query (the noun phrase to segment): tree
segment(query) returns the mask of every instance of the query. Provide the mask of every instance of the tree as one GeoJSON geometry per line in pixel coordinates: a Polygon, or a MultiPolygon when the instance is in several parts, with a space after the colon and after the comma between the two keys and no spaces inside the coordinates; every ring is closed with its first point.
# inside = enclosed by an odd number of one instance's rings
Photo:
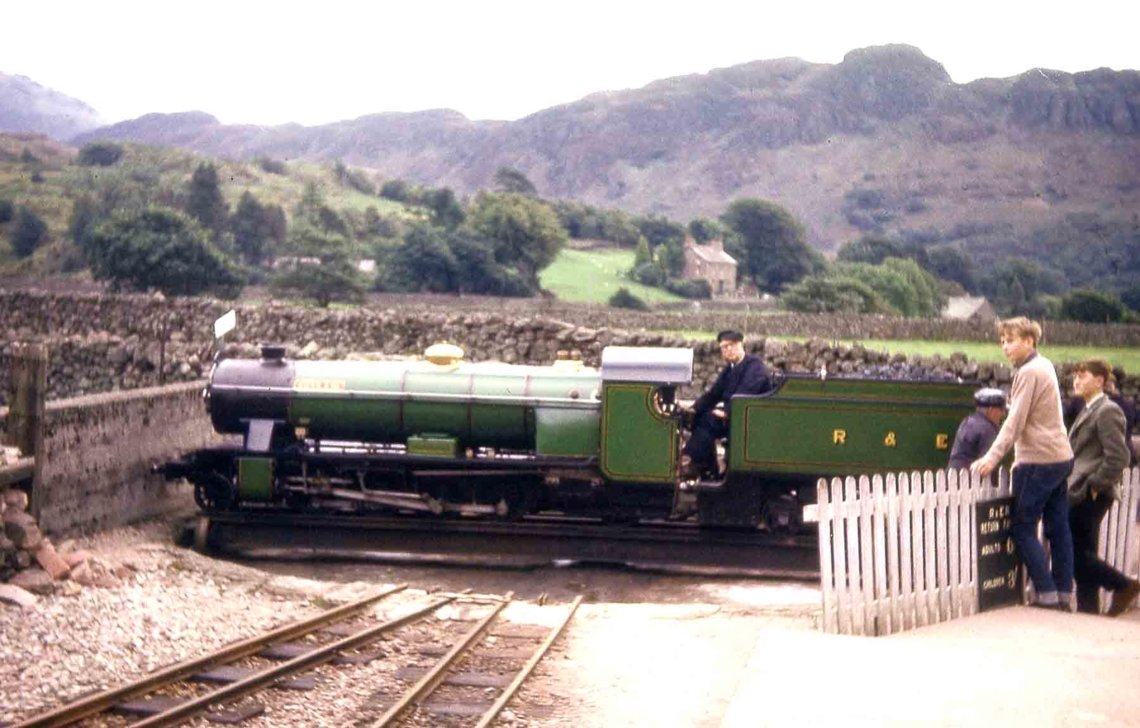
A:
{"type": "Polygon", "coordinates": [[[1121,301],[1133,311],[1140,312],[1140,284],[1133,284],[1120,292],[1121,301]]]}
{"type": "Polygon", "coordinates": [[[464,213],[453,191],[449,188],[444,187],[432,191],[427,194],[425,202],[427,207],[431,210],[433,224],[450,229],[456,227],[464,221],[464,213]]]}
{"type": "Polygon", "coordinates": [[[125,152],[121,145],[109,142],[93,142],[85,145],[81,148],[77,156],[77,163],[82,166],[93,166],[108,167],[113,165],[119,161],[125,152]]]}
{"type": "Polygon", "coordinates": [[[189,193],[186,211],[206,229],[216,234],[220,233],[224,228],[228,219],[228,206],[221,192],[217,170],[213,163],[202,163],[193,172],[189,187],[189,193]]]}
{"type": "Polygon", "coordinates": [[[491,244],[495,259],[499,264],[513,268],[528,286],[538,289],[538,273],[553,261],[566,242],[567,236],[551,207],[533,198],[513,193],[497,193],[479,192],[468,213],[468,228],[491,244]]]}
{"type": "Polygon", "coordinates": [[[938,278],[957,282],[967,291],[973,292],[978,289],[973,260],[958,247],[951,245],[941,245],[927,248],[927,263],[923,266],[938,278]]]}
{"type": "Polygon", "coordinates": [[[934,317],[939,316],[946,302],[937,279],[919,265],[915,260],[896,258],[886,258],[883,263],[884,267],[897,273],[904,277],[915,293],[914,305],[914,316],[934,317]]]}
{"type": "Polygon", "coordinates": [[[316,222],[320,209],[325,203],[324,196],[316,182],[312,181],[307,181],[302,189],[302,195],[295,208],[294,211],[296,217],[305,219],[312,223],[316,222]]]}
{"type": "Polygon", "coordinates": [[[665,271],[655,263],[650,262],[635,266],[629,271],[628,277],[632,280],[647,286],[659,287],[665,283],[667,277],[665,271]]]}
{"type": "Polygon", "coordinates": [[[803,228],[787,210],[773,203],[753,198],[743,198],[734,201],[722,217],[722,222],[736,235],[732,247],[740,265],[738,275],[749,279],[761,289],[777,292],[812,272],[814,264],[810,249],[806,243],[803,228]]]}
{"type": "Polygon", "coordinates": [[[500,167],[495,174],[494,181],[496,186],[501,192],[514,193],[532,196],[537,195],[537,190],[533,183],[520,171],[506,167],[500,167]]]}
{"type": "Polygon", "coordinates": [[[670,275],[675,277],[679,276],[683,273],[684,265],[684,247],[682,242],[670,240],[654,249],[654,254],[658,264],[670,275]]]}
{"type": "Polygon", "coordinates": [[[837,275],[813,274],[786,288],[781,298],[783,305],[790,310],[809,313],[850,312],[857,313],[880,313],[888,308],[882,297],[863,282],[846,276],[837,275]]]}
{"type": "Polygon", "coordinates": [[[381,186],[379,196],[388,199],[399,202],[407,202],[410,196],[410,188],[407,182],[401,179],[392,179],[384,182],[381,186]]]}
{"type": "Polygon", "coordinates": [[[535,294],[535,288],[527,284],[514,269],[501,265],[495,261],[492,244],[463,227],[447,233],[448,244],[457,264],[456,280],[458,291],[512,297],[527,297],[535,294]]]}
{"type": "Polygon", "coordinates": [[[629,216],[619,210],[606,211],[600,218],[601,228],[597,237],[624,247],[634,247],[643,237],[638,227],[629,216]]]}
{"type": "Polygon", "coordinates": [[[982,279],[982,289],[997,309],[1004,314],[1014,314],[1037,315],[1037,299],[1042,295],[1059,293],[1063,288],[1065,283],[1055,270],[1045,268],[1035,261],[1017,257],[1011,257],[1004,263],[994,268],[982,279]]]}
{"type": "Polygon", "coordinates": [[[1125,307],[1117,296],[1090,289],[1076,289],[1064,296],[1061,302],[1060,315],[1063,319],[1093,323],[1113,323],[1121,321],[1125,315],[1125,307]]]}
{"type": "Polygon", "coordinates": [[[640,266],[649,263],[653,261],[652,255],[648,241],[643,237],[639,242],[635,251],[635,255],[633,265],[635,269],[640,266]]]}
{"type": "Polygon", "coordinates": [[[291,224],[284,249],[289,255],[286,260],[277,259],[281,267],[270,279],[270,288],[279,295],[295,295],[314,300],[320,307],[326,307],[334,301],[357,302],[363,299],[366,288],[362,275],[351,258],[349,241],[344,235],[321,228],[307,220],[298,220],[291,224]]]}
{"type": "Polygon", "coordinates": [[[230,230],[233,236],[236,251],[244,263],[255,267],[274,257],[274,251],[284,243],[286,234],[285,214],[279,205],[267,206],[260,203],[248,189],[243,194],[235,211],[230,220],[230,230]]]}
{"type": "Polygon", "coordinates": [[[858,281],[864,284],[876,293],[884,303],[883,308],[887,312],[908,317],[917,315],[917,293],[904,275],[883,265],[874,265],[866,263],[837,263],[834,269],[834,276],[858,281]]]}
{"type": "Polygon", "coordinates": [[[909,257],[912,252],[911,248],[901,241],[875,235],[866,235],[855,240],[842,244],[837,251],[836,259],[843,262],[880,264],[888,257],[902,258],[909,257]]]}
{"type": "Polygon", "coordinates": [[[696,218],[691,220],[687,228],[690,235],[697,243],[706,243],[712,240],[722,238],[725,233],[721,224],[715,220],[704,218],[696,218]]]}
{"type": "Polygon", "coordinates": [[[302,192],[302,196],[295,209],[295,217],[303,220],[310,225],[339,236],[350,237],[350,230],[348,225],[341,214],[327,204],[324,195],[319,187],[315,182],[310,181],[305,184],[302,192]]]}
{"type": "Polygon", "coordinates": [[[648,215],[648,216],[636,218],[634,222],[640,235],[646,239],[651,247],[655,248],[664,244],[683,244],[686,232],[684,227],[660,215],[648,215]]]}
{"type": "Polygon", "coordinates": [[[385,260],[386,288],[390,290],[413,292],[446,292],[458,290],[458,264],[447,242],[443,230],[435,226],[420,224],[410,229],[402,243],[394,248],[385,260]]]}
{"type": "Polygon", "coordinates": [[[24,258],[30,256],[47,236],[48,230],[46,223],[33,211],[26,207],[20,206],[17,211],[11,234],[12,249],[19,258],[24,258]]]}
{"type": "Polygon", "coordinates": [[[205,292],[212,292],[223,297],[235,297],[245,282],[230,263],[212,244],[203,230],[188,216],[174,209],[152,206],[140,211],[120,211],[97,225],[87,235],[88,240],[85,251],[95,279],[110,281],[114,287],[140,291],[155,289],[169,295],[195,295],[205,292]]]}

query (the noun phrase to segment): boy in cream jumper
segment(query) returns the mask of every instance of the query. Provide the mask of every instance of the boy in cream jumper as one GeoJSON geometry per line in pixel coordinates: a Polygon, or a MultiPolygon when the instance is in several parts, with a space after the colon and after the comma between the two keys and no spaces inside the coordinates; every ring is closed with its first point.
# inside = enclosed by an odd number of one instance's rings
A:
{"type": "Polygon", "coordinates": [[[1038,353],[1036,347],[1041,335],[1041,325],[1022,317],[999,321],[998,326],[1003,354],[1015,368],[1008,415],[990,449],[970,467],[982,478],[990,474],[1012,445],[1014,450],[1012,482],[1015,499],[1011,535],[1027,568],[1036,593],[1035,606],[1069,611],[1072,599],[1074,554],[1068,515],[1066,479],[1073,466],[1073,454],[1063,422],[1059,385],[1053,364],[1038,353]],[[1037,523],[1042,517],[1052,556],[1052,569],[1036,536],[1037,523]]]}

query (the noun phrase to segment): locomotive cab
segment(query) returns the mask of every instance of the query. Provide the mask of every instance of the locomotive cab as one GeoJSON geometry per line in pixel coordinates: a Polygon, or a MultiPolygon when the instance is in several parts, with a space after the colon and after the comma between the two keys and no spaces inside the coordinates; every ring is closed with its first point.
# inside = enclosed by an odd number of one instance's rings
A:
{"type": "Polygon", "coordinates": [[[602,381],[601,470],[610,481],[675,484],[680,446],[680,419],[676,404],[676,386],[690,383],[692,378],[693,352],[689,349],[645,348],[611,346],[603,350],[601,371],[602,381]]]}

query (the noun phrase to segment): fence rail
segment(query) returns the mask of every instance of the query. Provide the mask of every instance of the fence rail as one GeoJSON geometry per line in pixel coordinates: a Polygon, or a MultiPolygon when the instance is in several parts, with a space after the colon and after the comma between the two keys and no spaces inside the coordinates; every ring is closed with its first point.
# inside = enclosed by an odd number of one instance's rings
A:
{"type": "MultiPolygon", "coordinates": [[[[823,608],[823,629],[829,632],[866,635],[887,634],[974,614],[979,610],[979,582],[976,505],[1012,495],[1008,471],[1000,469],[996,486],[962,471],[917,472],[818,480],[818,503],[804,512],[807,518],[818,522],[823,608]]],[[[1115,503],[1101,526],[1100,555],[1108,563],[1130,575],[1137,574],[1138,554],[1136,515],[1140,491],[1140,467],[1124,472],[1123,498],[1115,503]]]]}

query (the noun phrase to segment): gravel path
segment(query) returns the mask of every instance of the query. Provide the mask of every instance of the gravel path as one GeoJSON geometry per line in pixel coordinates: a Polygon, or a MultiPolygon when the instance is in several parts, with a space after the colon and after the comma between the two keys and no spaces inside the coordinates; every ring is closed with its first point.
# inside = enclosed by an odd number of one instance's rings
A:
{"type": "MultiPolygon", "coordinates": [[[[85,538],[75,544],[122,578],[105,588],[58,583],[55,592],[24,608],[0,602],[0,724],[18,721],[93,691],[107,689],[163,667],[277,626],[306,618],[337,604],[361,598],[400,581],[410,587],[373,608],[381,618],[430,600],[430,592],[472,587],[484,593],[519,593],[505,614],[510,621],[530,625],[552,624],[561,616],[572,591],[588,595],[571,625],[497,725],[558,726],[635,725],[652,716],[655,725],[701,725],[697,710],[729,700],[737,672],[750,656],[758,628],[775,620],[804,629],[813,629],[818,609],[818,591],[806,586],[703,582],[633,574],[564,570],[527,574],[461,570],[406,570],[355,566],[299,569],[300,577],[278,564],[274,572],[208,558],[171,544],[169,524],[155,523],[85,538]],[[548,592],[556,603],[541,607],[548,592]]],[[[263,699],[269,710],[245,726],[353,726],[362,715],[375,718],[381,694],[393,692],[393,673],[403,659],[379,659],[350,671],[316,668],[319,688],[308,692],[274,691],[263,699]]],[[[399,636],[382,643],[385,654],[400,658],[409,647],[399,636]]],[[[442,614],[440,632],[447,632],[446,620],[464,618],[462,608],[442,614]]]]}
{"type": "Polygon", "coordinates": [[[92,552],[103,563],[124,565],[130,572],[117,587],[105,588],[89,587],[78,590],[61,582],[55,594],[40,598],[36,604],[23,608],[0,603],[0,722],[16,721],[92,691],[106,689],[160,668],[278,625],[302,619],[326,609],[328,602],[356,599],[378,587],[370,584],[333,585],[284,576],[271,577],[254,569],[212,560],[169,544],[165,525],[123,529],[83,540],[76,546],[92,552]]]}

